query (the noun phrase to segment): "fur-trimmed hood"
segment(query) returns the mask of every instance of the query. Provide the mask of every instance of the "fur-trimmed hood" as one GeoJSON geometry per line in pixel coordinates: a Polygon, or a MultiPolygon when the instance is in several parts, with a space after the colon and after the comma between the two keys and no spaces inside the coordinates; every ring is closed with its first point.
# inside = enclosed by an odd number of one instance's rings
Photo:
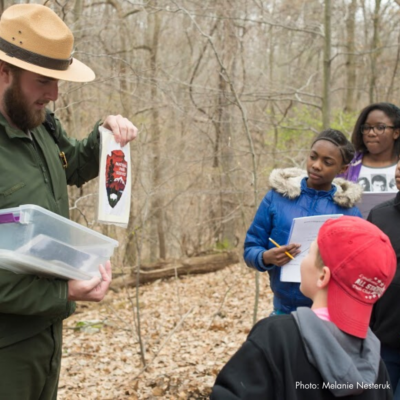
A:
{"type": "MultiPolygon", "coordinates": [[[[307,177],[307,171],[297,168],[287,168],[285,169],[274,169],[270,175],[269,180],[271,188],[282,195],[291,199],[297,198],[301,193],[301,182],[304,177],[307,177]]],[[[350,208],[356,205],[357,202],[361,199],[362,193],[362,187],[355,183],[346,180],[342,178],[335,178],[333,181],[333,185],[335,186],[336,190],[333,195],[333,199],[335,203],[344,208],[350,208]]]]}

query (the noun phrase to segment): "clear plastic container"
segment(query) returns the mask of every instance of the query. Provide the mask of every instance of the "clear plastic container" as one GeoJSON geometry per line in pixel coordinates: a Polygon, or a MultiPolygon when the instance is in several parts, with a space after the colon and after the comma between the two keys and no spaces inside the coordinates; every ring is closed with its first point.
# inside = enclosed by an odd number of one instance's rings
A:
{"type": "Polygon", "coordinates": [[[99,264],[104,264],[113,254],[114,250],[118,245],[117,241],[38,206],[32,205],[23,205],[19,207],[0,210],[0,268],[8,269],[16,273],[26,273],[58,277],[68,279],[89,279],[94,276],[99,276],[99,264]]]}

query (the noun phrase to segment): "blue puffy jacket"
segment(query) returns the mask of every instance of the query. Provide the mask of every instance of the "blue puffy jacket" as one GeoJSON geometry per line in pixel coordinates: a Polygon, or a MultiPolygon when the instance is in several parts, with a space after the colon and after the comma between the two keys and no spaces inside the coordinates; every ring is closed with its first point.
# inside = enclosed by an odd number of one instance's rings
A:
{"type": "Polygon", "coordinates": [[[311,306],[311,300],[305,297],[299,290],[299,283],[280,282],[280,272],[281,268],[274,265],[265,265],[262,259],[263,252],[275,246],[269,240],[269,236],[280,244],[287,244],[293,218],[329,214],[340,214],[357,216],[361,217],[361,213],[355,205],[362,195],[362,190],[359,185],[340,178],[335,178],[331,191],[319,191],[307,187],[307,176],[306,172],[297,168],[290,168],[286,169],[275,169],[270,176],[271,190],[267,192],[258,209],[246,236],[244,247],[244,258],[247,265],[263,272],[268,271],[270,278],[270,283],[274,296],[274,309],[284,313],[289,313],[302,306],[311,306]]]}

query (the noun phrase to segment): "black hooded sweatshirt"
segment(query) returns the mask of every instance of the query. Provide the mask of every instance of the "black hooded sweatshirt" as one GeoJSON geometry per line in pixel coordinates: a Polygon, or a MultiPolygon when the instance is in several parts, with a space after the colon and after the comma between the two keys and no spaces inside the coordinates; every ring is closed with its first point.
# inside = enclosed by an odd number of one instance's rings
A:
{"type": "Polygon", "coordinates": [[[340,399],[381,400],[392,399],[392,393],[386,369],[379,356],[380,348],[379,341],[370,329],[367,338],[363,340],[340,331],[333,323],[321,320],[310,308],[298,308],[296,312],[289,315],[279,315],[264,319],[255,325],[244,344],[223,368],[217,377],[211,396],[211,400],[327,400],[340,399]]]}
{"type": "Polygon", "coordinates": [[[383,345],[385,345],[400,350],[400,320],[399,316],[400,308],[400,269],[399,265],[400,257],[400,191],[394,199],[388,201],[374,207],[371,211],[367,219],[381,229],[389,238],[397,256],[397,269],[393,280],[384,294],[374,307],[371,319],[371,328],[383,345]]]}

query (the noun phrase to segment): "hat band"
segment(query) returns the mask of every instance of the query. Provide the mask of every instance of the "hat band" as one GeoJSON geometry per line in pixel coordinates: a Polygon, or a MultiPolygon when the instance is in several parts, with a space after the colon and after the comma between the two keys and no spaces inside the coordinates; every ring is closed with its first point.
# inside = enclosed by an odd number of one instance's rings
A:
{"type": "Polygon", "coordinates": [[[58,70],[62,71],[67,70],[72,62],[72,56],[68,59],[56,59],[44,56],[19,47],[15,45],[0,38],[0,50],[4,51],[7,55],[29,63],[41,67],[54,70],[58,70]]]}

